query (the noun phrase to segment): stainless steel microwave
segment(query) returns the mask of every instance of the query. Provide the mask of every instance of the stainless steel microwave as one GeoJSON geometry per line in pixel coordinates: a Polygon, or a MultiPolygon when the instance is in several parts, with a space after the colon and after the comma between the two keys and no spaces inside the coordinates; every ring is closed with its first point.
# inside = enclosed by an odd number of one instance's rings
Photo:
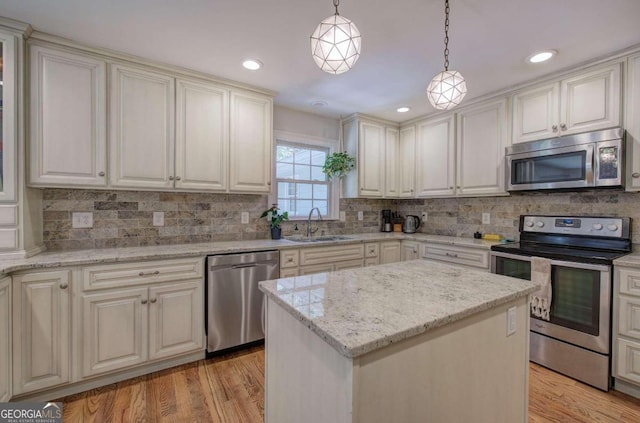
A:
{"type": "Polygon", "coordinates": [[[516,144],[506,148],[506,185],[508,191],[581,188],[620,187],[624,185],[624,132],[622,127],[550,139],[516,144]]]}

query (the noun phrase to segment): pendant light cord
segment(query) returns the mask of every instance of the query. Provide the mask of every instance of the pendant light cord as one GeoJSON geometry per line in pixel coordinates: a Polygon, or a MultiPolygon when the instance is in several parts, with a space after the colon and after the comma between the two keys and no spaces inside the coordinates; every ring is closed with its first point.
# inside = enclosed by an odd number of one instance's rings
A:
{"type": "Polygon", "coordinates": [[[333,0],[333,4],[335,8],[335,15],[339,15],[338,9],[339,1],[340,0],[333,0]]]}
{"type": "MultiPolygon", "coordinates": [[[[449,39],[448,35],[449,25],[449,15],[450,9],[449,4],[449,0],[445,0],[445,36],[444,40],[445,44],[444,55],[445,60],[444,61],[444,65],[445,71],[448,71],[449,61],[449,50],[448,45],[449,39]]],[[[337,0],[334,0],[334,5],[335,5],[337,0]]],[[[336,15],[337,13],[337,5],[336,7],[336,15]]]]}

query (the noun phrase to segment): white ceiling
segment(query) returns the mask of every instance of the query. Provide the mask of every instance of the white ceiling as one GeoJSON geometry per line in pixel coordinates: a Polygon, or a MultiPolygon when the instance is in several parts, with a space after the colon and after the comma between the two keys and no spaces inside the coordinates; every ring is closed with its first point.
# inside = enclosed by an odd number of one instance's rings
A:
{"type": "MultiPolygon", "coordinates": [[[[64,37],[89,45],[103,47],[193,69],[276,91],[275,104],[335,117],[360,112],[399,122],[436,111],[429,104],[424,90],[431,78],[443,68],[443,38],[444,0],[341,0],[340,14],[354,21],[362,35],[362,54],[353,69],[342,75],[330,75],[317,68],[311,56],[309,36],[321,20],[334,13],[331,0],[0,0],[0,15],[29,23],[37,30],[64,37]],[[241,68],[242,58],[255,57],[264,63],[264,68],[256,73],[241,68]],[[406,104],[413,109],[407,114],[398,114],[394,109],[406,104]],[[329,105],[321,108],[311,106],[313,100],[325,100],[329,105]]],[[[640,43],[640,0],[451,0],[450,69],[459,71],[466,77],[468,88],[467,100],[608,54],[640,43]],[[535,50],[554,48],[560,53],[550,64],[528,65],[524,59],[535,50]]]]}

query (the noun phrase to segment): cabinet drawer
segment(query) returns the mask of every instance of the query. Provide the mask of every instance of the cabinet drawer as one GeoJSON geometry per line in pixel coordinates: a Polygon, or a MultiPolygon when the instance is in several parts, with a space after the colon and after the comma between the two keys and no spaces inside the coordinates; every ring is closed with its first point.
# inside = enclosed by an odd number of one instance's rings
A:
{"type": "Polygon", "coordinates": [[[282,278],[294,277],[299,275],[299,269],[297,268],[285,268],[287,269],[282,269],[281,268],[279,277],[282,278]]]}
{"type": "Polygon", "coordinates": [[[636,338],[640,340],[640,298],[636,298],[623,296],[619,296],[619,333],[623,335],[636,338]]]}
{"type": "Polygon", "coordinates": [[[469,266],[487,269],[489,268],[489,251],[475,249],[455,246],[435,245],[426,244],[423,249],[422,257],[425,258],[469,266]]]}
{"type": "Polygon", "coordinates": [[[362,259],[364,256],[364,244],[350,244],[352,245],[338,246],[305,248],[300,250],[300,265],[303,266],[328,263],[351,260],[362,259]]]}
{"type": "Polygon", "coordinates": [[[299,268],[299,275],[306,275],[320,273],[330,272],[334,271],[334,265],[330,263],[323,263],[325,264],[320,264],[305,266],[299,268]]]}
{"type": "Polygon", "coordinates": [[[625,294],[631,295],[640,296],[640,270],[636,269],[620,268],[618,269],[619,275],[619,289],[620,293],[625,294]]]}
{"type": "Polygon", "coordinates": [[[298,266],[299,262],[299,250],[286,250],[280,252],[280,268],[284,269],[287,268],[293,268],[298,266]]]}
{"type": "Polygon", "coordinates": [[[640,385],[640,343],[618,338],[617,341],[617,349],[618,353],[615,358],[615,377],[623,378],[640,385]]]}
{"type": "Polygon", "coordinates": [[[365,258],[364,262],[364,266],[366,267],[376,265],[380,264],[379,263],[379,258],[377,257],[373,258],[365,258]]]}
{"type": "Polygon", "coordinates": [[[341,270],[357,268],[361,268],[364,266],[364,262],[361,258],[360,260],[356,260],[344,261],[336,263],[335,262],[334,269],[335,271],[341,270]]]}
{"type": "Polygon", "coordinates": [[[127,263],[121,263],[97,266],[86,267],[82,269],[83,285],[85,291],[116,287],[190,279],[204,277],[204,258],[189,258],[187,259],[176,259],[127,263]]]}
{"type": "Polygon", "coordinates": [[[364,257],[367,258],[378,257],[379,253],[379,244],[376,242],[372,243],[368,243],[364,244],[364,257]]]}

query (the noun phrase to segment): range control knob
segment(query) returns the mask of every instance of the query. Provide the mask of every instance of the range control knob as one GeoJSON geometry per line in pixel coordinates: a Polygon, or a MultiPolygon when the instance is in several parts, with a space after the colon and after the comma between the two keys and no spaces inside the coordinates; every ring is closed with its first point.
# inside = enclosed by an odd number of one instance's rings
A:
{"type": "Polygon", "coordinates": [[[616,231],[618,228],[618,226],[614,224],[610,224],[606,226],[609,231],[616,231]]]}
{"type": "Polygon", "coordinates": [[[525,225],[528,227],[533,227],[534,225],[535,224],[531,221],[526,221],[525,225]]]}
{"type": "Polygon", "coordinates": [[[603,229],[603,225],[598,223],[594,224],[592,225],[594,226],[592,226],[594,230],[601,230],[603,229]]]}
{"type": "Polygon", "coordinates": [[[544,222],[540,221],[535,224],[540,228],[544,227],[544,222]]]}

